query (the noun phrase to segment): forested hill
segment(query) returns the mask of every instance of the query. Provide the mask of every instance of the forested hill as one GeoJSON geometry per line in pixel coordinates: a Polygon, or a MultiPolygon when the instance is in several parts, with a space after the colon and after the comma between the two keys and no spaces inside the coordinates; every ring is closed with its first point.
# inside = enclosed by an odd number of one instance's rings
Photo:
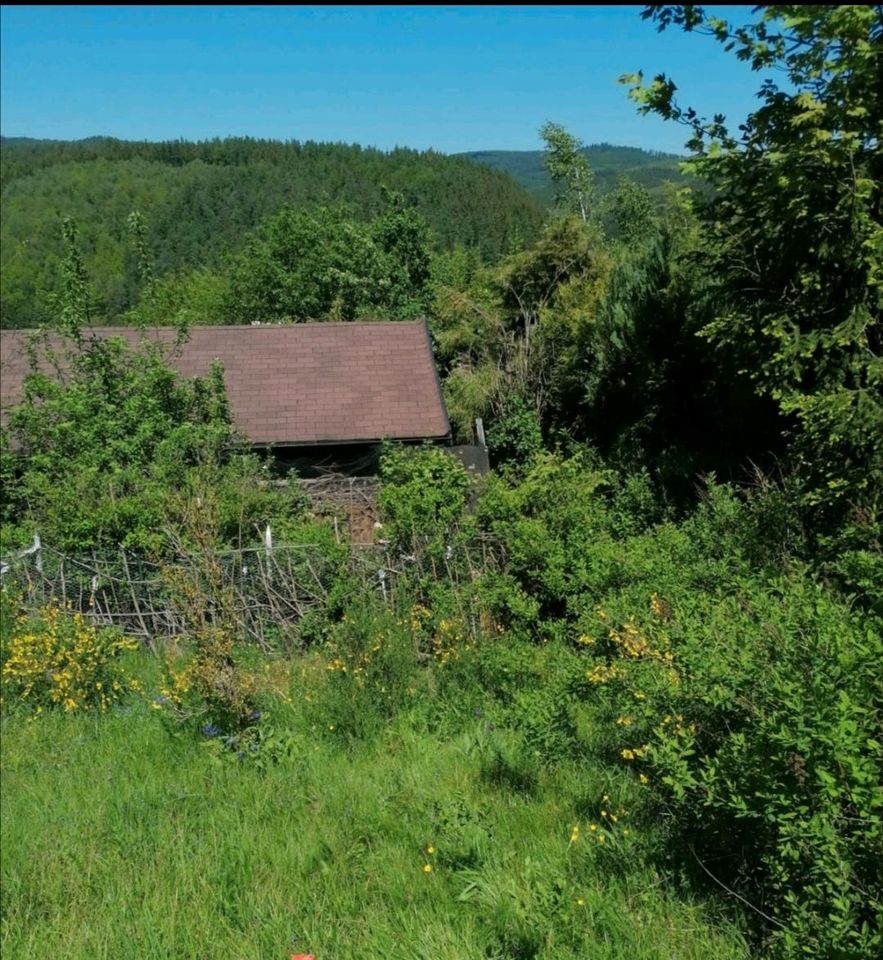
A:
{"type": "MultiPolygon", "coordinates": [[[[594,173],[597,187],[600,193],[607,193],[615,186],[620,176],[625,176],[647,188],[654,195],[661,193],[662,186],[666,181],[678,182],[682,177],[678,164],[684,158],[677,155],[601,143],[586,147],[584,152],[594,173]]],[[[459,155],[511,175],[543,205],[548,206],[554,202],[554,187],[544,165],[544,152],[539,151],[482,151],[459,155]]]]}
{"type": "Polygon", "coordinates": [[[238,138],[200,142],[133,142],[101,137],[72,142],[0,137],[0,179],[3,193],[0,208],[0,302],[3,326],[27,326],[37,321],[37,312],[59,286],[63,217],[76,219],[87,273],[100,279],[102,305],[109,320],[130,306],[132,255],[126,232],[126,217],[137,208],[145,218],[156,272],[160,276],[184,267],[216,264],[225,252],[237,250],[246,234],[282,207],[304,208],[324,203],[349,205],[355,218],[370,219],[384,207],[383,187],[399,192],[427,220],[443,249],[461,243],[478,248],[485,259],[495,259],[515,244],[533,241],[543,218],[542,206],[508,175],[463,157],[401,149],[385,152],[354,145],[286,142],[238,138]]]}

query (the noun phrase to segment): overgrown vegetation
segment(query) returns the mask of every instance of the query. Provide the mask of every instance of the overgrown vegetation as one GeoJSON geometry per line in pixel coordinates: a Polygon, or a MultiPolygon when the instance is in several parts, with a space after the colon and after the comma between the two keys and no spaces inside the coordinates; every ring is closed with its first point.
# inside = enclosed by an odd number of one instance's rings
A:
{"type": "MultiPolygon", "coordinates": [[[[236,791],[288,782],[330,764],[336,778],[376,750],[406,748],[413,761],[426,749],[435,770],[418,842],[394,840],[373,811],[361,826],[397,861],[410,855],[413,883],[440,882],[452,898],[444,913],[474,949],[527,950],[526,956],[582,956],[597,933],[580,908],[618,890],[619,877],[651,897],[647,910],[665,909],[652,893],[661,876],[680,897],[702,896],[714,914],[734,892],[752,907],[740,915],[734,900],[729,915],[763,954],[864,957],[880,946],[880,697],[878,664],[883,653],[880,619],[858,614],[798,566],[782,572],[779,541],[766,527],[767,496],[746,502],[726,487],[709,487],[699,510],[681,523],[665,517],[645,479],[621,477],[588,457],[538,456],[523,479],[490,478],[471,513],[462,498],[466,474],[442,453],[391,454],[383,496],[390,539],[417,552],[385,603],[371,575],[345,604],[328,604],[310,647],[292,661],[261,661],[235,642],[236,623],[223,621],[223,601],[212,594],[209,558],[201,584],[189,579],[192,630],[162,679],[144,663],[142,681],[155,712],[132,702],[113,724],[156,726],[155,717],[203,742],[236,791]],[[459,789],[438,774],[437,752],[464,762],[459,789]],[[495,824],[504,809],[520,824],[504,842],[495,824]],[[551,816],[558,826],[546,839],[534,835],[551,816]],[[650,874],[636,874],[624,861],[644,863],[650,874]]],[[[704,925],[692,944],[660,934],[640,945],[621,933],[610,955],[633,949],[659,957],[675,943],[698,957],[720,936],[704,925]]],[[[28,700],[6,699],[7,739],[29,738],[28,700]]],[[[360,862],[342,831],[327,893],[360,862]]],[[[331,926],[311,929],[310,948],[334,944],[347,956],[372,939],[335,940],[331,926]]],[[[11,944],[53,942],[50,926],[36,940],[14,919],[11,944]]],[[[396,929],[397,906],[377,930],[396,929]]],[[[279,928],[271,920],[257,941],[279,928]]],[[[321,795],[338,793],[330,780],[321,795]]]]}
{"type": "Polygon", "coordinates": [[[138,650],[138,644],[112,628],[98,629],[79,612],[60,609],[56,602],[29,614],[14,608],[11,596],[3,594],[3,617],[7,622],[2,634],[2,685],[4,700],[24,703],[38,715],[48,708],[61,707],[66,713],[94,709],[105,711],[112,705],[121,701],[129,691],[140,689],[140,682],[120,667],[119,658],[123,652],[138,650]]]}
{"type": "Polygon", "coordinates": [[[78,221],[82,236],[84,264],[96,281],[96,299],[104,318],[116,319],[139,300],[137,262],[130,249],[123,226],[131,210],[140,210],[146,220],[148,245],[156,264],[156,278],[184,289],[190,302],[214,304],[226,274],[227,258],[240,252],[243,238],[286,206],[297,213],[321,206],[346,206],[357,224],[369,222],[385,210],[384,188],[401,193],[430,225],[441,249],[450,249],[458,243],[475,247],[488,262],[534,236],[542,218],[542,208],[507,175],[461,157],[399,149],[389,153],[343,144],[280,142],[240,138],[203,142],[138,143],[99,138],[77,143],[3,139],[0,154],[2,165],[2,229],[0,233],[0,318],[3,327],[31,327],[52,319],[51,296],[59,292],[58,269],[64,255],[58,211],[78,221]]]}
{"type": "Polygon", "coordinates": [[[34,534],[73,556],[122,547],[154,562],[178,630],[137,653],[121,631],[95,627],[97,582],[85,580],[82,609],[40,603],[37,561],[12,562],[3,584],[3,950],[22,958],[63,948],[69,956],[364,956],[380,952],[416,958],[752,957],[863,959],[883,952],[883,601],[880,532],[880,176],[877,137],[880,10],[872,7],[763,7],[754,26],[737,31],[696,7],[650,7],[645,16],[729,43],[753,66],[785,69],[789,91],[768,85],[739,138],[675,105],[669,81],[628,79],[640,104],[692,127],[695,173],[714,188],[702,197],[674,190],[660,207],[634,182],[598,201],[579,141],[553,123],[543,129],[561,204],[530,243],[490,260],[468,242],[439,246],[405,190],[360,219],[333,205],[273,211],[222,271],[159,277],[140,214],[128,219],[133,275],[132,322],[207,322],[221,303],[243,322],[429,316],[452,420],[462,441],[482,416],[495,471],[477,481],[442,449],[384,448],[375,546],[352,551],[340,527],[244,449],[230,426],[220,368],[206,381],[179,380],[146,335],[138,348],[90,337],[88,324],[105,315],[74,224],[67,221],[53,317],[68,346],[54,359],[34,340],[34,374],[2,440],[4,545],[25,546],[34,534]],[[295,624],[251,639],[233,584],[249,575],[242,548],[265,550],[267,584],[274,578],[266,526],[302,553],[286,573],[285,590],[314,597],[295,624]]]}

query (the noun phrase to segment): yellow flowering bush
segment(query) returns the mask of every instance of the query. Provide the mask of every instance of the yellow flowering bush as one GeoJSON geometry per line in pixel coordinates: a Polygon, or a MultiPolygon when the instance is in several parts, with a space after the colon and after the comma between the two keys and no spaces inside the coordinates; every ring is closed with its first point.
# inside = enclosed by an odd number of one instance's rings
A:
{"type": "MultiPolygon", "coordinates": [[[[411,609],[407,621],[414,639],[420,650],[430,655],[438,665],[443,666],[460,658],[461,654],[475,649],[475,637],[461,615],[440,616],[422,604],[415,604],[411,609]]],[[[500,633],[500,628],[491,624],[493,630],[500,633]]]]}
{"type": "Polygon", "coordinates": [[[120,662],[120,653],[137,649],[138,643],[112,628],[97,628],[79,613],[75,613],[53,601],[32,615],[22,614],[13,619],[3,650],[2,682],[4,702],[23,702],[31,705],[39,712],[48,707],[60,707],[66,712],[94,709],[105,710],[129,691],[141,689],[138,680],[130,676],[120,662]]]}
{"type": "Polygon", "coordinates": [[[190,638],[194,650],[186,659],[167,658],[159,698],[153,702],[154,709],[164,709],[175,722],[193,727],[210,725],[230,735],[253,725],[260,713],[257,709],[258,677],[243,661],[247,658],[247,651],[236,645],[228,632],[218,627],[206,627],[190,638]]]}
{"type": "Polygon", "coordinates": [[[466,627],[461,621],[444,618],[440,618],[432,642],[432,653],[438,665],[444,665],[453,660],[459,659],[462,651],[471,651],[475,646],[474,640],[468,638],[465,634],[466,627]]]}
{"type": "MultiPolygon", "coordinates": [[[[883,636],[876,621],[861,625],[848,609],[817,585],[792,577],[764,585],[748,581],[721,597],[683,590],[670,581],[672,601],[654,591],[641,612],[636,593],[617,612],[595,605],[594,647],[578,641],[585,663],[582,696],[599,708],[608,725],[602,744],[608,756],[631,768],[667,823],[671,841],[692,859],[727,858],[731,865],[723,881],[756,897],[761,890],[775,928],[768,943],[770,955],[867,956],[880,946],[873,924],[880,915],[879,865],[867,851],[880,849],[883,802],[879,789],[881,763],[879,677],[883,636]]],[[[596,832],[599,840],[616,816],[608,810],[596,832]]],[[[580,626],[591,630],[588,614],[580,626]]]]}

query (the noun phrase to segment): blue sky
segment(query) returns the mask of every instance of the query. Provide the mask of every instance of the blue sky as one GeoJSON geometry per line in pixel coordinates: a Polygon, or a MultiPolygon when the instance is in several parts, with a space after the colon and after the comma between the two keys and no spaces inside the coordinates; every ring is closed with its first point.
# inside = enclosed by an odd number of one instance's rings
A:
{"type": "MultiPolygon", "coordinates": [[[[664,71],[678,83],[680,100],[706,113],[722,112],[737,123],[752,109],[760,78],[711,39],[672,29],[661,35],[639,16],[641,6],[561,7],[319,7],[5,6],[0,15],[0,129],[7,136],[73,139],[99,134],[129,139],[197,139],[238,135],[287,139],[352,142],[389,149],[397,145],[450,152],[484,149],[539,149],[538,127],[550,119],[588,143],[603,141],[681,153],[685,131],[656,118],[639,116],[616,77],[642,69],[647,77],[664,71]]],[[[718,15],[749,19],[750,7],[717,7],[718,15]]]]}

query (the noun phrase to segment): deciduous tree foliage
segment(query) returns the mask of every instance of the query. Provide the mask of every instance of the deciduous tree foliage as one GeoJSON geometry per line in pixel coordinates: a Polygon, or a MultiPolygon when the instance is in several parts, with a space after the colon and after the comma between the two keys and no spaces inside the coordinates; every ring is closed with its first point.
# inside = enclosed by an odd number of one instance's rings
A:
{"type": "Polygon", "coordinates": [[[286,209],[270,219],[249,238],[242,253],[236,258],[230,275],[229,320],[241,323],[257,322],[345,320],[374,316],[389,319],[418,317],[425,308],[429,270],[431,237],[427,223],[419,215],[406,208],[400,196],[388,194],[389,207],[386,213],[371,224],[361,224],[344,210],[323,207],[309,212],[286,209]]]}
{"type": "Polygon", "coordinates": [[[705,266],[717,311],[703,332],[712,344],[731,352],[758,392],[772,398],[789,421],[790,450],[805,500],[819,522],[834,524],[849,520],[861,541],[879,548],[879,516],[883,486],[883,327],[881,323],[883,243],[881,123],[883,119],[883,9],[879,6],[766,6],[753,24],[737,28],[697,5],[647,7],[643,15],[664,30],[671,26],[713,37],[756,71],[775,71],[788,81],[764,80],[758,93],[759,105],[737,131],[730,130],[721,114],[707,120],[677,103],[675,83],[663,74],[646,85],[640,75],[625,78],[640,109],[683,124],[689,129],[694,171],[714,187],[714,197],[698,206],[704,228],[705,266]]]}
{"type": "Polygon", "coordinates": [[[145,342],[140,351],[132,354],[121,340],[103,340],[83,334],[63,351],[64,375],[34,373],[26,379],[23,403],[11,412],[10,431],[22,459],[13,470],[9,448],[3,453],[7,460],[4,496],[16,505],[15,515],[28,537],[36,529],[57,549],[84,550],[122,545],[153,549],[162,539],[167,493],[183,484],[189,466],[218,457],[231,436],[221,369],[204,381],[181,382],[156,348],[145,342]]]}
{"type": "Polygon", "coordinates": [[[594,207],[595,195],[594,177],[585,153],[585,146],[558,124],[547,122],[539,132],[546,144],[544,163],[557,189],[556,201],[567,211],[579,214],[583,222],[587,222],[595,213],[594,207]]]}

